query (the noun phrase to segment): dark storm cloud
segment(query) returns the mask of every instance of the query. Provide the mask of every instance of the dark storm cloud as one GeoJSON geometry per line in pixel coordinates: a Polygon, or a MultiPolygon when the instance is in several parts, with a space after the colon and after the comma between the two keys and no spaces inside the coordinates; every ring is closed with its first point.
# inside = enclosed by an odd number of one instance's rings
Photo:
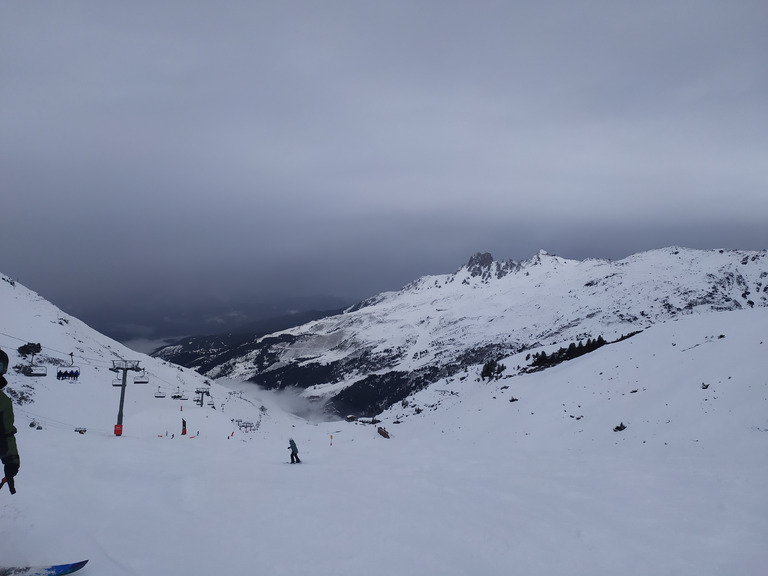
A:
{"type": "Polygon", "coordinates": [[[129,325],[132,305],[190,307],[212,300],[227,302],[328,294],[354,299],[397,288],[420,275],[453,271],[477,251],[490,251],[498,258],[526,259],[541,248],[571,258],[620,257],[666,244],[756,249],[768,247],[768,65],[768,7],[762,2],[687,2],[668,2],[84,2],[0,2],[0,242],[0,268],[66,309],[121,308],[129,325]]]}

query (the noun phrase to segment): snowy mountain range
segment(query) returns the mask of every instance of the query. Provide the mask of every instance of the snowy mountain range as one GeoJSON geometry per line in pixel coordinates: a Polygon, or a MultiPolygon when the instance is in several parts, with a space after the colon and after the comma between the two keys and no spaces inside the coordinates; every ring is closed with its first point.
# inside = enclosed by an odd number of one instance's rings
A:
{"type": "MultiPolygon", "coordinates": [[[[462,368],[410,393],[369,420],[310,421],[285,411],[280,394],[228,378],[217,379],[134,351],[102,335],[6,276],[0,283],[0,345],[11,357],[6,390],[13,399],[21,464],[14,495],[0,488],[0,567],[90,561],[80,574],[122,576],[265,573],[330,575],[533,574],[544,576],[762,575],[768,562],[768,491],[768,308],[765,301],[765,252],[703,252],[667,248],[614,262],[569,262],[543,253],[526,263],[497,263],[481,255],[455,274],[423,278],[399,292],[381,295],[343,314],[262,338],[288,365],[354,356],[353,341],[369,349],[358,354],[414,373],[436,358],[465,354],[462,368]],[[598,336],[611,343],[540,371],[533,356],[545,351],[551,358],[576,339],[598,336]],[[126,374],[124,434],[113,434],[120,393],[112,367],[135,361],[143,371],[126,374]],[[303,464],[288,466],[288,437],[297,442],[303,464]],[[467,350],[488,350],[472,364],[467,350]],[[400,354],[386,350],[405,342],[410,348],[400,354]],[[492,373],[486,373],[487,359],[498,360],[492,373]]],[[[304,394],[326,394],[334,384],[326,383],[304,394]]]]}
{"type": "MultiPolygon", "coordinates": [[[[495,261],[490,254],[477,254],[453,274],[421,277],[401,290],[377,295],[339,314],[266,336],[240,339],[235,345],[225,337],[212,347],[211,339],[188,339],[158,350],[157,356],[193,368],[212,379],[225,377],[254,382],[267,389],[299,389],[304,397],[317,402],[337,414],[374,415],[439,380],[465,372],[469,367],[522,353],[544,353],[599,338],[610,341],[641,331],[655,324],[686,315],[768,306],[768,251],[702,250],[673,247],[636,254],[620,261],[594,260],[572,261],[542,251],[526,262],[495,261]]],[[[528,357],[507,367],[506,376],[531,369],[532,359],[528,357]]]]}

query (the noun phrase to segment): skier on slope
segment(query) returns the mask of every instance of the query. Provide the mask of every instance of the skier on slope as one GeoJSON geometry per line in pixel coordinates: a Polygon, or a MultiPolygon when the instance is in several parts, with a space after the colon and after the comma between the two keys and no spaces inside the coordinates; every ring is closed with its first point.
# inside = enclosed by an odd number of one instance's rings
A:
{"type": "Polygon", "coordinates": [[[12,492],[14,492],[14,478],[19,471],[20,461],[15,437],[16,429],[14,425],[14,419],[13,408],[11,400],[2,389],[7,384],[7,380],[3,376],[7,370],[9,362],[9,357],[4,351],[0,349],[0,460],[4,467],[4,476],[3,480],[8,482],[12,492]]]}
{"type": "Polygon", "coordinates": [[[302,463],[298,456],[298,450],[295,441],[290,437],[289,442],[290,445],[289,448],[291,451],[291,463],[302,463]]]}

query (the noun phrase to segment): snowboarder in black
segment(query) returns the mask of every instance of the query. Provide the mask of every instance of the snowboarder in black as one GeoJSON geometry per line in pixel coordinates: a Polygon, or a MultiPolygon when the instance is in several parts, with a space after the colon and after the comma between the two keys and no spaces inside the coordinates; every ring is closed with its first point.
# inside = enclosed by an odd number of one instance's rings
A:
{"type": "Polygon", "coordinates": [[[301,461],[298,455],[298,450],[295,441],[290,437],[289,442],[290,445],[289,448],[291,451],[291,463],[300,463],[301,461]]]}
{"type": "Polygon", "coordinates": [[[7,482],[12,492],[15,492],[14,487],[14,478],[19,471],[20,461],[15,437],[16,429],[14,425],[14,419],[13,408],[11,400],[2,389],[6,386],[7,382],[3,375],[6,373],[9,362],[9,357],[4,351],[0,350],[0,459],[4,468],[3,472],[4,476],[3,480],[7,482]]]}

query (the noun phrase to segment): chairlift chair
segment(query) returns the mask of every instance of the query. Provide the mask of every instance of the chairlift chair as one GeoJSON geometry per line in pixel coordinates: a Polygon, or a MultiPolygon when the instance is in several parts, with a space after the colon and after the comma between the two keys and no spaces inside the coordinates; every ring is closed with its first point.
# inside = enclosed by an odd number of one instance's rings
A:
{"type": "Polygon", "coordinates": [[[112,386],[118,387],[123,385],[122,379],[118,379],[113,379],[112,382],[112,386]]]}
{"type": "Polygon", "coordinates": [[[56,376],[58,380],[78,380],[80,373],[80,368],[77,366],[65,366],[61,367],[58,367],[56,376]]]}
{"type": "Polygon", "coordinates": [[[180,387],[177,387],[177,391],[172,394],[171,397],[174,400],[178,400],[182,399],[182,395],[180,389],[180,387]]]}
{"type": "Polygon", "coordinates": [[[21,373],[26,376],[31,377],[43,377],[47,375],[47,367],[44,365],[32,364],[25,366],[21,369],[21,373]]]}
{"type": "Polygon", "coordinates": [[[160,386],[158,386],[158,390],[157,391],[154,395],[155,398],[164,398],[166,397],[166,393],[165,392],[161,390],[160,386]]]}
{"type": "Polygon", "coordinates": [[[79,376],[81,372],[79,366],[74,366],[74,354],[70,352],[71,362],[69,366],[61,366],[57,368],[57,372],[56,376],[58,380],[78,380],[79,376]]]}
{"type": "Polygon", "coordinates": [[[148,384],[149,380],[144,370],[142,370],[142,374],[133,378],[133,380],[134,384],[148,384]]]}

